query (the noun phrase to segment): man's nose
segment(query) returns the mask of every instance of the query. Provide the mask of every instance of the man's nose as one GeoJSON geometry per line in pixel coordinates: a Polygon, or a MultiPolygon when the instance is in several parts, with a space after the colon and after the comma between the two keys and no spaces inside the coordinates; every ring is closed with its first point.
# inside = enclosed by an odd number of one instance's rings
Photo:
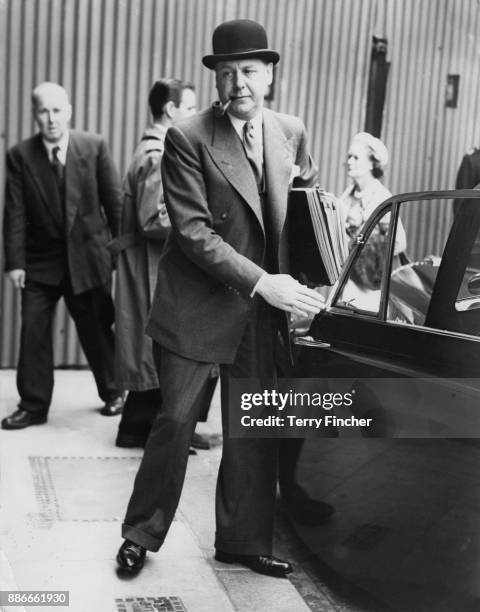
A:
{"type": "Polygon", "coordinates": [[[54,114],[53,112],[49,112],[48,115],[48,120],[51,124],[54,120],[54,114]]]}
{"type": "Polygon", "coordinates": [[[236,88],[241,89],[245,84],[245,78],[242,71],[238,68],[237,68],[234,73],[234,85],[236,88]]]}

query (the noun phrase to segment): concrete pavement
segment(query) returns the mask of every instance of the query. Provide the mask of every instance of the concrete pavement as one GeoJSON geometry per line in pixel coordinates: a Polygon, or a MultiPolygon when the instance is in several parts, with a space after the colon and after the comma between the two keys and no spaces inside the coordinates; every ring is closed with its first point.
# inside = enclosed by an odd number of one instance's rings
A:
{"type": "MultiPolygon", "coordinates": [[[[55,392],[48,423],[18,431],[0,431],[0,589],[43,590],[69,591],[72,612],[119,612],[151,610],[187,610],[191,612],[273,611],[279,612],[335,609],[316,592],[316,608],[310,608],[290,580],[264,577],[238,566],[229,566],[213,561],[215,477],[220,456],[220,421],[218,392],[214,399],[208,423],[203,425],[203,432],[217,440],[217,446],[190,458],[184,491],[177,514],[164,546],[158,554],[149,554],[144,570],[134,579],[121,579],[116,572],[115,554],[121,541],[120,526],[141,455],[140,449],[117,449],[114,444],[119,417],[104,417],[98,414],[100,404],[90,372],[58,370],[56,374],[55,392]]],[[[0,418],[15,409],[17,399],[14,371],[0,371],[0,418]]],[[[311,593],[316,589],[306,579],[302,582],[304,590],[311,593]]],[[[42,610],[58,610],[63,608],[51,606],[42,610]]],[[[38,608],[24,607],[28,612],[38,608]]]]}
{"type": "MultiPolygon", "coordinates": [[[[58,370],[49,423],[19,431],[0,431],[0,590],[69,590],[71,612],[144,612],[148,611],[229,612],[420,612],[472,612],[480,609],[479,569],[480,547],[478,528],[480,517],[480,446],[478,441],[433,440],[329,439],[306,441],[297,469],[300,482],[313,498],[331,502],[337,511],[327,523],[314,528],[289,524],[280,504],[276,523],[274,553],[293,562],[296,571],[287,579],[267,578],[240,567],[214,562],[214,492],[220,453],[220,414],[218,390],[214,398],[208,422],[198,427],[212,439],[214,447],[190,458],[185,485],[178,510],[164,546],[157,554],[149,554],[143,572],[130,580],[117,575],[115,557],[121,541],[120,526],[141,456],[141,449],[120,449],[113,446],[120,417],[103,417],[97,412],[101,405],[89,370],[58,370]]],[[[17,398],[14,371],[0,371],[0,419],[15,409],[17,398]]],[[[5,607],[0,606],[0,612],[33,612],[38,607],[5,607]]],[[[41,610],[62,610],[48,605],[41,610]]]]}

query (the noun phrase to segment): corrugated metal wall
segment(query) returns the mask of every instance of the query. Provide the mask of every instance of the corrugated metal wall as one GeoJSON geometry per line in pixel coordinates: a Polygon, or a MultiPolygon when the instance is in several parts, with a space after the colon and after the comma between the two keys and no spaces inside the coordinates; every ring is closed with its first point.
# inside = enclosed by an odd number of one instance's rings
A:
{"type": "MultiPolygon", "coordinates": [[[[349,137],[362,123],[369,50],[369,34],[373,13],[374,0],[244,0],[234,1],[204,0],[5,0],[0,6],[4,38],[7,92],[2,118],[5,139],[1,141],[7,148],[34,131],[30,113],[30,91],[35,84],[46,79],[61,82],[70,93],[74,111],[72,125],[77,128],[102,133],[108,140],[122,174],[148,118],[146,99],[151,82],[161,76],[178,76],[192,80],[197,86],[200,108],[215,100],[214,80],[211,72],[202,67],[200,58],[211,49],[211,35],[215,25],[227,19],[244,17],[258,20],[266,25],[272,47],[279,50],[283,58],[277,70],[273,108],[303,116],[310,134],[313,153],[321,168],[322,182],[337,187],[343,182],[344,171],[340,163],[349,137]],[[349,44],[339,44],[345,37],[349,44]]],[[[2,305],[0,366],[15,365],[19,331],[18,299],[8,283],[4,283],[2,305]]],[[[72,323],[61,306],[55,328],[56,364],[84,364],[72,323]]],[[[5,181],[3,164],[0,171],[0,182],[5,181]]]]}
{"type": "MultiPolygon", "coordinates": [[[[1,152],[34,131],[30,113],[30,91],[35,84],[46,79],[60,82],[69,90],[74,110],[73,127],[102,133],[107,139],[122,174],[147,120],[146,96],[153,80],[162,76],[179,76],[196,83],[200,108],[215,100],[213,74],[201,66],[201,57],[210,50],[211,32],[224,19],[248,17],[265,24],[272,46],[283,55],[277,71],[272,108],[302,116],[310,135],[312,152],[320,168],[320,182],[338,194],[345,186],[344,159],[350,136],[363,128],[372,33],[388,36],[391,66],[386,103],[384,138],[392,153],[392,165],[386,181],[393,191],[451,186],[463,149],[479,136],[480,123],[473,107],[478,99],[479,56],[476,35],[479,8],[476,0],[268,0],[3,0],[0,4],[0,49],[6,61],[0,61],[0,71],[7,89],[0,88],[0,109],[1,152]],[[461,106],[457,109],[445,109],[442,104],[447,71],[461,73],[461,106]]],[[[2,297],[0,367],[15,365],[18,342],[18,302],[8,283],[3,284],[2,297]]],[[[71,322],[62,307],[57,318],[55,334],[56,364],[84,364],[71,322]]],[[[4,165],[0,163],[0,183],[4,183],[4,165]]]]}
{"type": "MultiPolygon", "coordinates": [[[[480,99],[480,3],[474,0],[384,0],[384,29],[389,42],[388,59],[391,63],[385,113],[383,138],[391,154],[391,162],[386,182],[394,193],[427,189],[454,189],[456,173],[464,152],[474,145],[480,145],[480,113],[478,104],[480,99]],[[447,78],[449,74],[461,75],[457,109],[445,106],[447,78]]],[[[405,226],[409,228],[409,241],[419,245],[417,253],[438,253],[444,241],[444,230],[450,223],[453,208],[450,203],[442,203],[438,208],[436,224],[429,223],[418,207],[413,207],[418,213],[405,216],[405,226]]]]}

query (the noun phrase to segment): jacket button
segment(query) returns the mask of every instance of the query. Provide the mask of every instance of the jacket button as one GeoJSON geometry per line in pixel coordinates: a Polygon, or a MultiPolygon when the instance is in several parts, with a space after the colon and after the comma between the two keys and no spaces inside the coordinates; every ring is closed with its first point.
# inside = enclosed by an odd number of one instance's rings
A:
{"type": "Polygon", "coordinates": [[[220,219],[223,220],[227,219],[228,215],[228,213],[226,212],[222,212],[220,215],[220,219]]]}

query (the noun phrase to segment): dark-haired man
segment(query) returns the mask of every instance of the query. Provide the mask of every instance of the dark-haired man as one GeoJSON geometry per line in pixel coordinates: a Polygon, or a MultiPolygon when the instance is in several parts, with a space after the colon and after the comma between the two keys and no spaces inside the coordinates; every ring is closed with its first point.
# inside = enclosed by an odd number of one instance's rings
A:
{"type": "Polygon", "coordinates": [[[150,89],[148,100],[153,124],[146,129],[132,159],[123,184],[124,201],[120,236],[112,243],[111,248],[118,256],[115,298],[116,312],[116,374],[118,387],[129,391],[119,426],[116,445],[122,447],[144,447],[153,420],[161,405],[161,395],[155,366],[153,362],[151,340],[145,333],[146,318],[151,305],[156,282],[158,262],[170,227],[170,223],[164,201],[161,174],[161,161],[164,149],[164,141],[167,130],[174,122],[194,114],[196,110],[196,99],[193,84],[172,78],[157,80],[150,89]]]}
{"type": "Polygon", "coordinates": [[[183,485],[190,438],[197,419],[197,400],[207,384],[213,362],[221,364],[224,436],[216,499],[216,559],[226,563],[238,562],[262,574],[282,577],[293,570],[288,562],[272,557],[272,537],[277,474],[278,439],[233,439],[228,436],[228,388],[231,377],[275,379],[275,347],[278,329],[286,327],[285,311],[314,315],[323,306],[321,296],[294,280],[288,273],[284,228],[289,184],[294,175],[298,186],[311,186],[316,180],[316,169],[307,150],[305,128],[299,119],[262,108],[279,54],[269,49],[265,29],[251,20],[235,20],[218,25],[213,35],[213,54],[202,58],[205,66],[215,71],[220,103],[170,129],[166,135],[163,169],[165,199],[172,226],[159,266],[158,282],[147,331],[153,338],[154,352],[160,356],[160,381],[163,397],[162,415],[154,423],[136,479],[122,530],[125,541],[116,557],[123,570],[138,571],[143,567],[146,549],[156,551],[162,545],[174,515],[183,485]]]}

